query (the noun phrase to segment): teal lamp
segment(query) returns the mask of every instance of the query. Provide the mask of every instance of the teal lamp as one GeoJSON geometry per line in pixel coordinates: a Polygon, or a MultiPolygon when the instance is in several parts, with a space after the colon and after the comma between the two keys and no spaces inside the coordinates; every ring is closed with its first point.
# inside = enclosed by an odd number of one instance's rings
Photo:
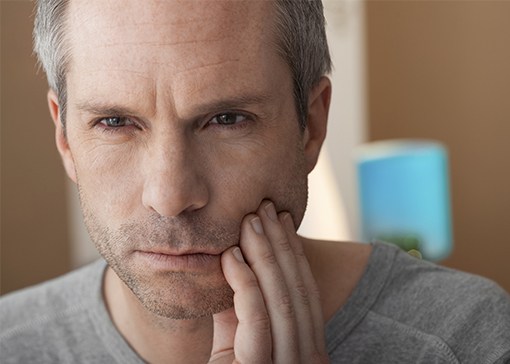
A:
{"type": "Polygon", "coordinates": [[[427,260],[438,261],[447,257],[452,249],[452,235],[447,150],[439,143],[431,141],[409,140],[392,140],[365,144],[360,147],[357,154],[357,166],[361,219],[361,229],[362,239],[366,241],[380,240],[396,244],[406,251],[411,251],[427,260]]]}

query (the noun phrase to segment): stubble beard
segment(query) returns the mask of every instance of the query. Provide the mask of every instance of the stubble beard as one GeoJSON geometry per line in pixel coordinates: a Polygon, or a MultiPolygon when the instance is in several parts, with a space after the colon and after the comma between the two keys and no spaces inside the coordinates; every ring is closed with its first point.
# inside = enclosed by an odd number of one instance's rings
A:
{"type": "MultiPolygon", "coordinates": [[[[167,218],[154,214],[144,221],[132,221],[122,224],[116,231],[101,223],[87,204],[87,199],[78,182],[78,188],[84,221],[92,241],[107,263],[147,310],[156,315],[175,320],[183,320],[203,318],[233,307],[233,292],[221,273],[221,282],[212,287],[202,284],[197,276],[188,272],[167,272],[163,280],[165,284],[155,283],[133,264],[126,252],[141,247],[147,248],[169,244],[173,247],[185,246],[199,249],[214,246],[226,249],[231,246],[239,244],[240,220],[222,221],[216,222],[199,214],[173,218],[167,218]]],[[[275,187],[275,194],[279,200],[273,199],[279,210],[291,211],[296,227],[298,227],[303,217],[307,202],[308,192],[307,177],[302,159],[290,168],[293,172],[285,182],[275,187]]]]}
{"type": "Polygon", "coordinates": [[[120,279],[125,284],[148,311],[159,316],[176,320],[194,319],[212,315],[225,310],[233,306],[233,292],[221,273],[221,279],[215,279],[210,286],[208,278],[192,272],[166,271],[152,274],[138,265],[130,252],[140,249],[147,250],[154,247],[170,246],[177,249],[183,247],[196,249],[216,247],[222,250],[239,243],[238,223],[230,222],[219,225],[192,217],[176,220],[154,215],[151,215],[147,220],[124,223],[115,231],[101,224],[91,212],[84,200],[83,193],[79,192],[85,224],[91,238],[100,254],[120,279]]]}

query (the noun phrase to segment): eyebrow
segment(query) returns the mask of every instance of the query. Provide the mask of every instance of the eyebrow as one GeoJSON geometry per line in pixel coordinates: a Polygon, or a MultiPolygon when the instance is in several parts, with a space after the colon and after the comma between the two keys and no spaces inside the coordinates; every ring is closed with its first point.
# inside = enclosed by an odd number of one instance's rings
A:
{"type": "Polygon", "coordinates": [[[90,102],[81,102],[77,104],[78,110],[86,112],[95,115],[99,115],[103,116],[108,115],[133,115],[135,114],[134,110],[121,106],[116,106],[100,102],[96,103],[97,102],[90,102]]]}
{"type": "Polygon", "coordinates": [[[193,107],[193,113],[198,114],[204,114],[212,112],[246,107],[249,106],[254,106],[265,105],[272,99],[271,95],[264,93],[256,93],[258,94],[253,94],[237,95],[233,97],[205,103],[193,107]]]}
{"type": "MultiPolygon", "coordinates": [[[[193,106],[190,111],[186,112],[195,115],[202,115],[219,111],[253,106],[265,105],[274,97],[266,93],[254,93],[252,94],[237,95],[233,97],[215,100],[193,106]]],[[[100,116],[115,115],[130,115],[134,116],[140,113],[128,107],[102,102],[87,101],[77,103],[78,110],[94,115],[100,116]]]]}

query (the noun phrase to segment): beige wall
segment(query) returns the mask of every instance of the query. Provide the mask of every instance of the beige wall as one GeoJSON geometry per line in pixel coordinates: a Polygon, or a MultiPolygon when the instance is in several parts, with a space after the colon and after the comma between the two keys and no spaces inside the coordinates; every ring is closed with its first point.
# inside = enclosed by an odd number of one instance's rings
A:
{"type": "Polygon", "coordinates": [[[431,138],[444,142],[450,150],[453,200],[453,219],[455,243],[453,255],[443,263],[449,266],[484,275],[493,279],[510,291],[510,160],[510,1],[368,1],[366,6],[368,77],[368,133],[371,140],[406,137],[431,138]]]}
{"type": "Polygon", "coordinates": [[[328,127],[328,135],[322,149],[318,164],[309,176],[309,197],[307,211],[298,232],[304,236],[329,240],[355,240],[358,232],[357,183],[354,163],[356,146],[365,141],[365,92],[364,88],[365,64],[364,59],[365,51],[363,39],[364,21],[363,3],[359,1],[341,0],[324,0],[324,11],[327,23],[326,29],[332,62],[335,66],[330,76],[333,87],[328,127]]]}
{"type": "Polygon", "coordinates": [[[46,83],[41,72],[38,78],[34,76],[36,70],[35,61],[31,56],[32,3],[27,1],[1,1],[1,8],[1,266],[1,292],[5,293],[58,275],[69,269],[69,249],[66,234],[65,179],[59,158],[54,145],[53,129],[46,104],[46,83]]]}

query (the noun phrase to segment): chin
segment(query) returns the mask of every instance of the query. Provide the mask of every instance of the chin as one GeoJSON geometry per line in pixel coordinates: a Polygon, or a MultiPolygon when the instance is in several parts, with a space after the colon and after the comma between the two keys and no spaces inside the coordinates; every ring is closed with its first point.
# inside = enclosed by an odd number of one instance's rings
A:
{"type": "Polygon", "coordinates": [[[233,307],[233,292],[222,274],[199,275],[191,273],[179,272],[166,272],[165,274],[145,276],[126,276],[126,274],[117,274],[145,309],[155,315],[175,320],[184,320],[195,319],[213,315],[233,307]]]}
{"type": "Polygon", "coordinates": [[[197,319],[210,316],[233,307],[233,293],[230,287],[227,285],[219,288],[215,288],[205,292],[188,292],[185,290],[181,290],[180,293],[173,297],[165,297],[157,298],[151,295],[137,296],[137,297],[145,309],[158,316],[174,320],[186,320],[197,319]]]}

